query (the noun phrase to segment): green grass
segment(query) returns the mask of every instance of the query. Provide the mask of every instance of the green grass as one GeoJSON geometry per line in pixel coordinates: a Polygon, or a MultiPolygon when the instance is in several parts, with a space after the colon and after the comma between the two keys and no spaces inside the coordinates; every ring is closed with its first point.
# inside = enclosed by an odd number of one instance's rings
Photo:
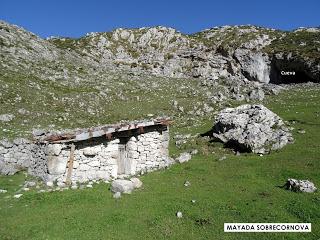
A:
{"type": "MultiPolygon", "coordinates": [[[[292,89],[268,100],[263,103],[292,125],[295,142],[281,150],[262,157],[252,154],[235,155],[218,144],[208,144],[205,140],[195,139],[188,143],[188,147],[198,148],[200,153],[187,163],[173,166],[166,170],[153,172],[141,177],[144,187],[117,200],[113,199],[108,184],[95,185],[93,189],[71,190],[62,192],[38,193],[34,190],[27,192],[19,199],[15,199],[11,196],[18,191],[25,178],[24,173],[8,177],[0,176],[0,188],[8,189],[8,193],[0,195],[0,239],[238,239],[320,239],[320,192],[308,194],[290,192],[278,187],[284,184],[287,178],[309,179],[320,187],[319,141],[320,137],[320,123],[319,114],[320,94],[318,89],[292,89]],[[223,222],[312,222],[312,233],[223,233],[223,222]],[[182,211],[183,219],[177,219],[175,215],[176,211],[182,211]],[[183,187],[185,179],[191,182],[191,186],[183,187]],[[304,129],[307,133],[299,134],[297,129],[304,129]],[[225,160],[217,161],[222,156],[226,156],[225,160]],[[195,204],[191,203],[192,198],[196,200],[195,204]]],[[[203,133],[211,128],[211,119],[201,120],[199,125],[191,128],[181,125],[172,125],[171,136],[175,133],[203,133]]],[[[179,151],[172,143],[170,147],[171,155],[179,151]]]]}

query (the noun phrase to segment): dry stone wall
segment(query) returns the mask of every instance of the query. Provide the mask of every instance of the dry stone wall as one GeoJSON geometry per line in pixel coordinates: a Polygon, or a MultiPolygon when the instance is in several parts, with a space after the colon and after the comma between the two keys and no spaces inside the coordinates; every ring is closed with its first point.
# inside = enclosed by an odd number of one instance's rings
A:
{"type": "Polygon", "coordinates": [[[0,173],[5,174],[13,174],[22,169],[27,169],[30,174],[39,177],[48,182],[57,182],[58,185],[64,185],[67,181],[74,182],[84,182],[92,180],[109,180],[147,172],[157,169],[163,168],[173,163],[168,154],[169,136],[168,128],[159,131],[153,130],[142,134],[108,140],[104,137],[92,138],[85,141],[75,142],[56,143],[36,144],[24,139],[16,140],[12,143],[8,141],[0,141],[0,173]],[[72,157],[72,145],[74,145],[73,158],[72,157]],[[74,161],[70,161],[71,157],[74,161]]]}
{"type": "Polygon", "coordinates": [[[32,175],[38,176],[41,178],[45,179],[46,173],[46,162],[45,164],[46,156],[44,151],[45,147],[42,145],[38,145],[31,142],[27,140],[22,138],[18,138],[11,142],[5,139],[0,141],[0,174],[9,175],[15,174],[18,171],[26,169],[32,175]]]}

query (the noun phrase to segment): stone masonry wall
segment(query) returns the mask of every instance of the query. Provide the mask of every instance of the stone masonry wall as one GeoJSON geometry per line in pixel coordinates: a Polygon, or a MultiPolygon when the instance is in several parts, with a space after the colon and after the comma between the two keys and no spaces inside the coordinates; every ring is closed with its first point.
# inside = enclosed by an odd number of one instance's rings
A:
{"type": "Polygon", "coordinates": [[[8,175],[12,175],[21,170],[27,170],[31,174],[39,177],[45,179],[46,175],[46,157],[44,153],[44,147],[40,145],[34,144],[28,140],[21,138],[17,138],[11,142],[5,139],[0,141],[0,174],[8,175]]]}
{"type": "Polygon", "coordinates": [[[71,150],[71,145],[75,144],[73,167],[70,178],[71,182],[84,182],[92,180],[109,180],[147,172],[157,169],[165,167],[173,163],[168,156],[169,134],[168,129],[160,131],[151,131],[138,135],[125,138],[118,138],[109,141],[104,137],[98,138],[94,138],[84,141],[72,143],[60,143],[38,144],[33,143],[24,139],[17,139],[12,142],[6,141],[0,141],[0,174],[13,174],[22,169],[27,169],[29,174],[40,177],[45,181],[56,181],[58,185],[62,185],[66,183],[68,172],[68,168],[71,150]]]}

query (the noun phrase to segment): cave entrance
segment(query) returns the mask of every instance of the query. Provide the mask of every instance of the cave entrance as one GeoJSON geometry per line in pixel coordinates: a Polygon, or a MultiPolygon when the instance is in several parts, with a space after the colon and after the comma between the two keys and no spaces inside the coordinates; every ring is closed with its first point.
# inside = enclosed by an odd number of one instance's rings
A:
{"type": "Polygon", "coordinates": [[[279,68],[276,64],[272,64],[271,66],[270,79],[270,83],[277,84],[291,84],[300,83],[313,82],[317,82],[317,81],[306,74],[304,70],[299,67],[291,66],[293,67],[283,66],[285,67],[282,66],[287,64],[281,63],[279,68]]]}

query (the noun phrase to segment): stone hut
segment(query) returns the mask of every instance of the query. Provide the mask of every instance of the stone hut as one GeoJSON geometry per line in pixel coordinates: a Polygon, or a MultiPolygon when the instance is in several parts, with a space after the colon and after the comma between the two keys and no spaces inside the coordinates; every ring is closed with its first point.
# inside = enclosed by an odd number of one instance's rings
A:
{"type": "Polygon", "coordinates": [[[57,183],[85,182],[91,180],[107,180],[119,178],[146,172],[165,167],[173,163],[168,154],[169,136],[169,119],[158,119],[154,120],[102,126],[88,129],[84,129],[62,133],[49,133],[34,137],[34,142],[19,139],[11,143],[4,141],[0,142],[0,172],[5,173],[6,169],[15,168],[15,169],[26,168],[30,174],[41,178],[45,181],[57,181],[57,183]]]}

